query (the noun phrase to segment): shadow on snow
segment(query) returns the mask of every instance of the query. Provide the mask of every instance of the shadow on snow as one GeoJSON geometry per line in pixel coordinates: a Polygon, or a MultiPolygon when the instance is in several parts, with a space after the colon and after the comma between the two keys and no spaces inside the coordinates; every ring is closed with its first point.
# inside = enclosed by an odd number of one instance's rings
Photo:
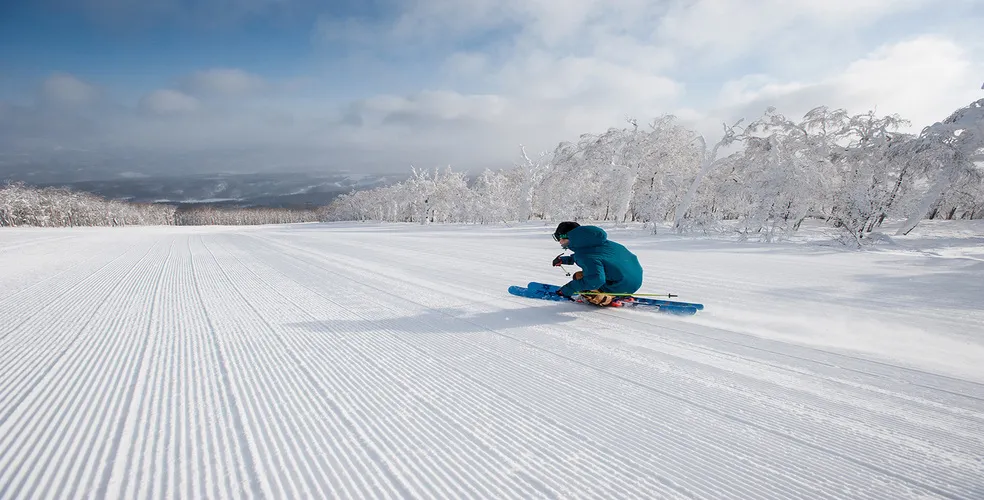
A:
{"type": "Polygon", "coordinates": [[[561,325],[578,319],[572,312],[593,310],[591,308],[570,304],[559,303],[546,307],[528,307],[477,313],[466,309],[450,308],[429,309],[417,314],[402,317],[351,319],[328,319],[317,321],[290,323],[285,326],[307,331],[321,333],[332,333],[393,332],[419,334],[473,333],[488,332],[512,329],[561,325]]]}

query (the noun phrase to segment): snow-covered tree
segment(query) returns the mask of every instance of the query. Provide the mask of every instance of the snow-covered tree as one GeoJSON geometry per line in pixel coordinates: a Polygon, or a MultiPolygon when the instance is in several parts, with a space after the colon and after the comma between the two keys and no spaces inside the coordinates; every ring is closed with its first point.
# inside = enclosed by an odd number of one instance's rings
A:
{"type": "Polygon", "coordinates": [[[205,224],[258,224],[318,221],[318,213],[314,210],[298,210],[267,208],[233,208],[223,209],[207,206],[181,210],[180,215],[175,205],[127,202],[119,200],[107,200],[89,193],[73,191],[65,188],[47,187],[42,189],[29,187],[21,182],[0,187],[0,226],[36,226],[43,227],[66,226],[119,226],[142,225],[205,224]]]}
{"type": "Polygon", "coordinates": [[[527,220],[531,215],[532,206],[526,204],[528,193],[527,180],[523,174],[523,169],[518,168],[506,171],[494,171],[487,169],[477,178],[473,187],[474,194],[468,212],[475,215],[473,221],[485,224],[518,220],[527,220]]]}
{"type": "Polygon", "coordinates": [[[751,232],[759,234],[763,240],[768,241],[784,236],[796,229],[807,216],[815,212],[820,203],[816,196],[824,191],[825,168],[822,146],[817,143],[803,125],[795,123],[770,107],[762,117],[748,125],[743,133],[744,150],[737,161],[741,173],[747,207],[742,215],[744,220],[744,234],[751,232]]]}
{"type": "Polygon", "coordinates": [[[739,139],[740,133],[735,130],[743,120],[739,120],[732,126],[724,125],[724,134],[715,145],[708,150],[706,141],[703,136],[698,136],[697,140],[699,144],[700,158],[700,167],[690,184],[685,196],[677,205],[673,220],[674,226],[678,232],[683,232],[686,226],[684,220],[693,202],[704,179],[719,165],[718,154],[721,147],[727,146],[739,139]]]}
{"type": "Polygon", "coordinates": [[[554,152],[550,173],[542,183],[543,195],[539,199],[542,212],[550,217],[578,220],[584,219],[607,220],[611,210],[612,198],[618,195],[611,183],[618,173],[630,175],[625,169],[619,172],[619,168],[612,163],[620,142],[622,131],[618,129],[611,129],[603,135],[583,134],[577,143],[560,143],[554,152]]]}
{"type": "Polygon", "coordinates": [[[840,179],[835,191],[836,203],[830,216],[835,223],[846,230],[858,243],[881,222],[898,199],[899,193],[895,186],[904,187],[909,180],[910,172],[896,151],[909,137],[896,131],[903,126],[908,125],[907,121],[896,115],[878,117],[872,112],[850,117],[839,135],[848,141],[848,145],[835,153],[834,162],[840,179]]]}
{"type": "Polygon", "coordinates": [[[650,123],[650,131],[644,135],[644,145],[639,148],[640,158],[633,193],[632,208],[633,220],[644,222],[661,222],[669,220],[675,209],[682,201],[692,180],[700,168],[700,153],[698,133],[679,124],[673,115],[665,115],[650,123]]]}
{"type": "Polygon", "coordinates": [[[670,207],[682,198],[699,164],[696,133],[678,124],[673,116],[665,115],[651,122],[646,129],[640,128],[636,120],[629,120],[630,127],[609,129],[603,134],[583,134],[576,143],[562,142],[555,148],[549,169],[540,185],[538,212],[545,218],[584,219],[651,222],[665,220],[670,207]]]}
{"type": "Polygon", "coordinates": [[[541,153],[536,160],[532,160],[527,153],[525,146],[520,146],[523,161],[519,166],[504,173],[510,190],[514,187],[521,197],[522,206],[517,218],[524,220],[531,220],[536,214],[537,198],[542,181],[549,173],[551,166],[548,153],[541,153]]]}
{"type": "Polygon", "coordinates": [[[923,165],[930,182],[921,199],[897,233],[901,235],[909,233],[928,213],[933,206],[944,200],[943,195],[954,185],[965,186],[968,192],[967,197],[971,200],[980,198],[980,181],[984,168],[984,98],[956,111],[944,120],[924,128],[918,138],[909,142],[905,150],[923,165]]]}

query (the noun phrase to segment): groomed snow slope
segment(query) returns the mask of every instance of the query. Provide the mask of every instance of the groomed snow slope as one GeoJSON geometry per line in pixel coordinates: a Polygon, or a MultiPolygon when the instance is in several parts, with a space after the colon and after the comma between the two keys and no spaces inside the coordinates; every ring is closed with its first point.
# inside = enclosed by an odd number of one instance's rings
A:
{"type": "Polygon", "coordinates": [[[523,299],[506,294],[506,286],[534,280],[563,283],[564,273],[548,264],[560,251],[543,225],[507,227],[316,224],[253,228],[0,229],[0,498],[530,498],[941,498],[984,499],[984,264],[975,235],[910,240],[916,251],[897,246],[874,252],[851,252],[804,244],[761,245],[655,236],[631,228],[609,232],[639,254],[647,269],[646,292],[674,292],[707,308],[691,318],[523,299]]]}

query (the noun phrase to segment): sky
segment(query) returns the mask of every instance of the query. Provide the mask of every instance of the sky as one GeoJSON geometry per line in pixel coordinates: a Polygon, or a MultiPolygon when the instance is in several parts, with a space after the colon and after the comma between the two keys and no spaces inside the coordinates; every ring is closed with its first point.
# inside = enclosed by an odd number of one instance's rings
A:
{"type": "Polygon", "coordinates": [[[282,168],[395,172],[449,166],[457,170],[510,168],[520,160],[521,145],[533,156],[584,134],[627,125],[627,117],[646,123],[670,113],[714,142],[727,122],[755,119],[771,106],[793,119],[820,105],[861,113],[898,114],[911,121],[913,132],[984,96],[984,1],[887,0],[380,0],[321,2],[310,0],[38,0],[20,5],[0,4],[0,152],[28,161],[47,161],[56,152],[77,151],[107,159],[134,161],[165,158],[192,165],[206,157],[233,172],[282,168]]]}

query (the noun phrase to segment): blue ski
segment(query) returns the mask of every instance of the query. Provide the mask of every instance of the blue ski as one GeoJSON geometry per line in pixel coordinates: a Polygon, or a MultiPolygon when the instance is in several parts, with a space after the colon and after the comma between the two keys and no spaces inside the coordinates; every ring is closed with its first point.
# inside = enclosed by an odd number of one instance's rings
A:
{"type": "MultiPolygon", "coordinates": [[[[641,304],[652,305],[675,306],[690,307],[699,310],[704,310],[704,304],[679,301],[675,301],[645,297],[640,297],[632,296],[633,301],[641,304]]],[[[537,282],[529,282],[527,288],[541,293],[552,294],[561,287],[556,285],[537,282]]]]}
{"type": "MultiPolygon", "coordinates": [[[[618,297],[609,307],[641,307],[652,310],[676,315],[695,315],[698,309],[686,303],[672,303],[662,304],[646,301],[641,301],[634,297],[618,297]]],[[[556,301],[569,301],[571,300],[555,293],[560,286],[533,282],[526,287],[516,286],[510,286],[508,290],[510,294],[528,298],[556,301]]],[[[574,301],[580,303],[588,303],[578,296],[574,296],[574,301]]]]}

